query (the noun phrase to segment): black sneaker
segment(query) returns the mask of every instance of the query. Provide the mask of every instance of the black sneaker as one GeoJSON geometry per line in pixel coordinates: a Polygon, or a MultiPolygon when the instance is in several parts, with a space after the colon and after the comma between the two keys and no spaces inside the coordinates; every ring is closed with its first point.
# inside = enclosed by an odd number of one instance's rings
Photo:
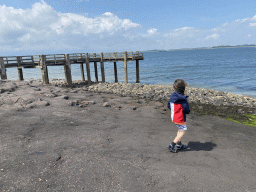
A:
{"type": "Polygon", "coordinates": [[[188,148],[187,147],[187,145],[182,144],[180,145],[175,145],[177,146],[177,150],[180,150],[188,148]]]}
{"type": "Polygon", "coordinates": [[[173,146],[170,144],[167,148],[171,151],[169,152],[177,153],[178,151],[177,152],[177,147],[173,146]]]}

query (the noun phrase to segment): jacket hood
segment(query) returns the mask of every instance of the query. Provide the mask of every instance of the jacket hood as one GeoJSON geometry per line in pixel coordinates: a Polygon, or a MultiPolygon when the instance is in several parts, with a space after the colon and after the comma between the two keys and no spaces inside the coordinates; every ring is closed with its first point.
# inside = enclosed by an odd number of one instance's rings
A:
{"type": "Polygon", "coordinates": [[[189,96],[185,96],[177,92],[175,92],[171,95],[170,100],[171,102],[175,103],[183,101],[187,99],[188,97],[189,96]]]}

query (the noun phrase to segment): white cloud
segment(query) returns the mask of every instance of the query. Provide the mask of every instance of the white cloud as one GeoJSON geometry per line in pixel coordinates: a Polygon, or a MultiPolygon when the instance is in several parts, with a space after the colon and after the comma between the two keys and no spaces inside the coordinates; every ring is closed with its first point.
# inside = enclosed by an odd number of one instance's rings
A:
{"type": "Polygon", "coordinates": [[[240,19],[224,23],[212,29],[203,29],[187,26],[180,28],[167,30],[169,32],[160,33],[158,29],[154,28],[144,29],[142,25],[134,22],[127,18],[122,19],[110,12],[107,12],[94,18],[89,17],[88,14],[61,13],[56,11],[49,5],[45,1],[34,3],[30,9],[17,9],[0,4],[0,54],[6,53],[14,54],[13,50],[16,50],[18,54],[23,54],[24,50],[28,52],[36,52],[36,54],[41,54],[57,52],[82,52],[90,50],[103,51],[147,50],[148,49],[170,49],[175,48],[211,46],[219,45],[256,44],[256,40],[247,37],[252,37],[256,36],[256,15],[250,18],[240,19]]]}
{"type": "Polygon", "coordinates": [[[150,35],[156,34],[157,30],[158,29],[152,28],[148,30],[147,29],[147,33],[150,35]]]}
{"type": "MultiPolygon", "coordinates": [[[[48,50],[49,47],[58,49],[60,46],[65,47],[76,48],[80,47],[82,49],[91,48],[93,44],[97,45],[101,44],[102,46],[101,38],[113,38],[113,42],[128,36],[134,28],[138,28],[141,26],[128,19],[121,19],[113,14],[114,13],[107,12],[102,15],[95,18],[92,18],[77,14],[69,13],[60,13],[52,9],[53,8],[43,1],[33,4],[31,8],[26,10],[20,9],[15,9],[12,7],[7,7],[4,5],[0,5],[0,42],[1,48],[7,48],[13,45],[20,50],[25,49],[35,50],[40,47],[48,50]],[[56,45],[60,45],[57,48],[56,45]]],[[[108,42],[111,40],[109,39],[104,42],[108,42]]]]}
{"type": "Polygon", "coordinates": [[[213,34],[208,36],[204,39],[212,39],[210,38],[215,39],[217,39],[221,36],[215,33],[213,34]]]}

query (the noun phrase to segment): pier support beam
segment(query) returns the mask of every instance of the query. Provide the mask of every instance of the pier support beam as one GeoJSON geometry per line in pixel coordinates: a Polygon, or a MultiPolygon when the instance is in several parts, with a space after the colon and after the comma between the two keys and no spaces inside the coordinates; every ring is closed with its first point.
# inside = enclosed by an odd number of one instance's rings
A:
{"type": "Polygon", "coordinates": [[[68,86],[71,87],[72,87],[72,81],[71,70],[71,66],[69,56],[69,54],[65,54],[66,65],[65,63],[64,67],[65,75],[66,83],[68,83],[68,86]]]}
{"type": "Polygon", "coordinates": [[[4,63],[4,61],[2,57],[0,57],[0,69],[1,79],[7,79],[6,69],[4,63]]]}
{"type": "Polygon", "coordinates": [[[25,79],[23,79],[23,75],[22,68],[20,66],[20,65],[22,61],[22,57],[18,56],[16,57],[18,65],[18,66],[17,70],[18,68],[18,74],[20,82],[21,81],[25,79]]]}
{"type": "Polygon", "coordinates": [[[43,55],[38,56],[40,57],[40,62],[39,60],[41,71],[43,82],[45,84],[49,84],[48,72],[46,64],[46,57],[47,56],[43,55]]]}
{"type": "Polygon", "coordinates": [[[16,68],[18,69],[18,73],[19,79],[20,81],[24,80],[23,75],[22,68],[16,68]]]}
{"type": "Polygon", "coordinates": [[[89,59],[88,53],[85,53],[86,62],[87,76],[88,81],[88,85],[91,85],[91,80],[90,69],[89,62],[90,64],[89,59]]]}
{"type": "Polygon", "coordinates": [[[94,66],[95,74],[95,82],[98,82],[98,75],[97,66],[97,62],[94,62],[94,66]]]}
{"type": "Polygon", "coordinates": [[[85,79],[84,72],[83,63],[81,63],[80,66],[81,72],[82,80],[84,83],[85,79]]]}
{"type": "MultiPolygon", "coordinates": [[[[97,66],[97,62],[94,62],[94,66],[95,76],[95,82],[98,82],[98,75],[97,66]]],[[[96,53],[93,53],[93,58],[96,58],[96,53]]]]}
{"type": "MultiPolygon", "coordinates": [[[[81,73],[82,81],[85,82],[84,70],[83,63],[80,64],[81,73]]],[[[82,58],[82,54],[80,54],[80,58],[82,58]]]]}
{"type": "Polygon", "coordinates": [[[136,83],[137,83],[141,82],[139,80],[139,60],[136,60],[136,83]]]}
{"type": "Polygon", "coordinates": [[[125,83],[128,83],[128,79],[127,68],[127,53],[125,50],[124,55],[124,79],[125,83]]]}
{"type": "MultiPolygon", "coordinates": [[[[139,60],[136,60],[136,83],[137,83],[141,82],[139,80],[139,60]]],[[[139,56],[139,52],[137,50],[136,52],[136,56],[139,56]]]]}
{"type": "Polygon", "coordinates": [[[103,53],[100,53],[101,63],[100,61],[101,65],[101,70],[102,78],[102,82],[105,82],[105,77],[104,66],[103,57],[103,53]]]}
{"type": "Polygon", "coordinates": [[[118,81],[117,72],[117,66],[115,61],[114,64],[114,71],[115,79],[115,83],[119,82],[118,81]]]}

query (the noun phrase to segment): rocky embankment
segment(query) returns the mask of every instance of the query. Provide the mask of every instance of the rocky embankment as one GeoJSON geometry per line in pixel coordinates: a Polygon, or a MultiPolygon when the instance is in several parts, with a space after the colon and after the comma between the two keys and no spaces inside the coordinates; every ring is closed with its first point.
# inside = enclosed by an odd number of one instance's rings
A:
{"type": "MultiPolygon", "coordinates": [[[[196,88],[188,86],[186,89],[185,95],[189,95],[188,100],[192,113],[204,115],[214,115],[223,117],[228,118],[232,118],[239,121],[247,121],[249,118],[244,115],[247,114],[252,114],[256,115],[256,98],[246,97],[246,96],[225,92],[215,90],[200,88],[196,88]]],[[[120,95],[118,96],[131,97],[137,99],[144,99],[155,100],[163,103],[167,111],[167,102],[170,96],[174,91],[172,85],[152,85],[148,84],[120,83],[93,83],[88,87],[87,82],[77,81],[73,81],[73,85],[72,89],[95,92],[99,92],[120,95]]],[[[54,79],[49,84],[59,87],[67,87],[67,83],[66,83],[61,80],[54,79]]],[[[37,81],[37,82],[42,84],[41,80],[37,81]]]]}
{"type": "MultiPolygon", "coordinates": [[[[185,95],[189,96],[188,99],[192,113],[196,114],[207,115],[214,115],[226,118],[231,118],[241,122],[245,121],[249,121],[249,117],[245,116],[245,114],[251,114],[256,115],[256,98],[249,97],[241,95],[225,92],[215,90],[200,88],[196,88],[188,86],[186,89],[185,95]]],[[[80,87],[80,89],[86,90],[94,92],[99,92],[112,94],[116,94],[122,96],[127,96],[135,98],[142,98],[146,99],[155,100],[161,102],[166,106],[168,100],[170,96],[174,91],[172,85],[154,85],[148,84],[120,83],[93,83],[93,85],[85,86],[86,82],[77,81],[73,81],[74,87],[80,87]]],[[[50,82],[56,86],[67,86],[67,84],[60,81],[54,81],[50,82]]]]}
{"type": "MultiPolygon", "coordinates": [[[[157,85],[137,84],[127,83],[129,84],[121,83],[99,83],[88,87],[88,90],[93,91],[109,93],[114,94],[118,94],[124,96],[130,96],[134,97],[147,98],[155,100],[168,100],[170,95],[174,92],[172,85],[168,86],[164,85],[157,85]]],[[[215,90],[195,88],[187,86],[185,94],[189,96],[188,101],[193,102],[204,104],[212,104],[216,106],[235,106],[252,107],[250,108],[256,107],[256,98],[247,97],[240,95],[233,94],[215,90]]]]}

